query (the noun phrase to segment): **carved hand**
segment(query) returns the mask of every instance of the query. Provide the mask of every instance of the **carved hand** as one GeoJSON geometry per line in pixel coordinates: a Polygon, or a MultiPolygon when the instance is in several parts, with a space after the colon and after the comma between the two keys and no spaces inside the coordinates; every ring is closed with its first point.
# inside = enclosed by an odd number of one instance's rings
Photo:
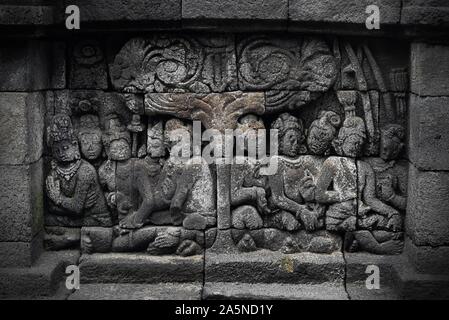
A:
{"type": "Polygon", "coordinates": [[[202,249],[201,248],[197,243],[191,240],[184,240],[177,249],[176,253],[177,255],[186,256],[191,256],[200,253],[202,249]]]}
{"type": "Polygon", "coordinates": [[[394,214],[389,220],[387,226],[388,229],[394,232],[400,231],[401,229],[402,220],[399,214],[394,214]]]}
{"type": "Polygon", "coordinates": [[[50,199],[56,204],[59,205],[60,203],[60,198],[61,194],[60,189],[60,185],[59,181],[54,179],[50,174],[47,178],[46,183],[47,194],[50,199]]]}

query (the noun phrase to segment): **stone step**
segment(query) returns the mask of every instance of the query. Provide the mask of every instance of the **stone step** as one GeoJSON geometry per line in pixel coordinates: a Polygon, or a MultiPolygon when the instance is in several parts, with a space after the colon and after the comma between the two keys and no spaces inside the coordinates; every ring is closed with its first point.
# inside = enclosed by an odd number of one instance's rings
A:
{"type": "Polygon", "coordinates": [[[347,300],[348,296],[342,283],[308,284],[275,284],[259,283],[255,284],[247,283],[225,282],[210,282],[205,284],[203,292],[203,299],[268,299],[297,300],[347,300]]]}
{"type": "Polygon", "coordinates": [[[70,300],[200,300],[202,289],[202,283],[171,283],[149,284],[125,283],[106,283],[96,284],[81,284],[80,289],[76,291],[67,298],[70,300]]]}
{"type": "Polygon", "coordinates": [[[258,251],[242,254],[214,254],[206,251],[205,278],[205,282],[229,282],[252,283],[281,283],[298,284],[337,283],[343,283],[345,275],[345,262],[341,252],[335,252],[331,254],[302,253],[288,254],[266,250],[258,250],[258,251]]]}
{"type": "Polygon", "coordinates": [[[63,290],[59,290],[64,279],[65,271],[65,267],[72,264],[77,265],[79,257],[79,251],[56,251],[52,252],[44,252],[35,263],[32,267],[20,268],[0,268],[0,299],[28,299],[63,298],[64,294],[69,293],[63,290]]]}
{"type": "Polygon", "coordinates": [[[80,261],[80,269],[81,283],[159,283],[176,282],[183,283],[202,282],[204,265],[203,260],[203,256],[199,255],[191,257],[167,256],[154,256],[143,253],[109,253],[103,254],[98,253],[89,255],[82,254],[80,261]]]}

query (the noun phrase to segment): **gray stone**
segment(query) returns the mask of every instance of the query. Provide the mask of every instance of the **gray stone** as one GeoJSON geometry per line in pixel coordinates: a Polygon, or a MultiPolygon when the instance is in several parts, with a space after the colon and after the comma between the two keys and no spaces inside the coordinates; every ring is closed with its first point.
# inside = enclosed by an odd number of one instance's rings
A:
{"type": "Polygon", "coordinates": [[[203,299],[233,299],[282,300],[348,300],[343,284],[328,283],[320,284],[287,284],[277,283],[273,284],[259,283],[215,282],[206,282],[203,291],[203,299]]]}
{"type": "Polygon", "coordinates": [[[5,241],[9,242],[14,241],[30,242],[37,233],[41,230],[43,222],[43,183],[42,160],[29,165],[11,166],[0,166],[0,215],[2,222],[0,225],[0,241],[5,241]]]}
{"type": "Polygon", "coordinates": [[[409,191],[406,220],[406,231],[408,236],[412,239],[414,244],[418,246],[436,246],[449,245],[449,172],[430,172],[420,171],[410,164],[409,169],[409,191]]]}
{"type": "Polygon", "coordinates": [[[365,29],[365,21],[369,15],[365,12],[368,5],[376,5],[379,7],[381,16],[381,29],[383,25],[398,24],[400,19],[401,0],[367,0],[363,1],[357,0],[308,0],[290,0],[289,5],[289,20],[293,22],[321,22],[355,24],[362,24],[365,29]]]}
{"type": "Polygon", "coordinates": [[[254,283],[269,283],[314,284],[328,282],[342,283],[344,276],[344,270],[345,266],[342,254],[338,252],[323,255],[310,253],[284,254],[277,252],[273,252],[266,250],[260,250],[243,254],[213,254],[207,249],[205,259],[205,270],[206,282],[231,282],[254,283]]]}
{"type": "Polygon", "coordinates": [[[449,246],[440,246],[436,247],[426,246],[418,246],[414,245],[410,239],[407,239],[405,243],[405,249],[404,249],[412,263],[418,272],[418,273],[433,274],[437,274],[441,275],[445,274],[449,274],[449,246]]]}
{"type": "MultiPolygon", "coordinates": [[[[348,294],[350,300],[400,300],[401,298],[400,294],[397,288],[392,287],[388,284],[382,284],[379,289],[367,289],[366,283],[364,280],[359,282],[351,282],[346,284],[346,290],[348,294]]],[[[370,274],[365,274],[366,278],[370,274]]],[[[381,277],[382,280],[382,274],[381,277]]]]}
{"type": "Polygon", "coordinates": [[[109,253],[107,254],[102,254],[82,255],[80,266],[81,283],[149,283],[172,282],[195,282],[202,281],[203,275],[203,256],[186,257],[166,256],[153,256],[146,254],[109,253]]]}
{"type": "Polygon", "coordinates": [[[409,123],[410,127],[409,144],[409,155],[412,162],[417,168],[425,170],[449,170],[449,132],[446,127],[449,120],[449,97],[422,97],[411,94],[410,103],[410,118],[409,123]]]}
{"type": "Polygon", "coordinates": [[[32,267],[18,268],[0,268],[0,298],[30,299],[50,297],[56,293],[59,287],[59,282],[64,279],[66,265],[76,265],[79,258],[79,251],[62,251],[58,252],[44,252],[32,267]]]}
{"type": "MultiPolygon", "coordinates": [[[[447,80],[449,76],[449,62],[446,57],[449,55],[449,45],[432,44],[420,42],[414,42],[411,47],[411,75],[410,79],[411,83],[411,91],[417,95],[426,96],[449,96],[449,84],[447,80]]],[[[449,6],[446,13],[449,18],[449,6]]]]}
{"type": "Polygon", "coordinates": [[[449,26],[449,7],[447,1],[443,0],[404,0],[403,5],[401,19],[401,24],[405,25],[424,26],[440,27],[442,29],[449,26]]]}
{"type": "Polygon", "coordinates": [[[51,25],[54,21],[53,17],[54,11],[52,6],[45,6],[41,5],[37,6],[25,5],[16,5],[18,3],[14,2],[15,5],[5,5],[1,5],[0,18],[0,24],[3,25],[18,26],[22,26],[51,25]]]}
{"type": "MultiPolygon", "coordinates": [[[[251,23],[258,21],[263,21],[267,22],[274,21],[281,26],[286,27],[288,14],[288,0],[250,0],[246,1],[234,0],[215,1],[211,0],[184,0],[182,3],[182,17],[184,25],[190,26],[192,24],[197,24],[201,25],[209,23],[213,21],[215,25],[219,22],[232,21],[234,25],[236,21],[248,21],[251,23]]],[[[243,24],[237,24],[240,28],[246,26],[243,24]]]]}
{"type": "Polygon", "coordinates": [[[41,158],[43,150],[44,116],[45,112],[44,107],[44,97],[40,92],[32,93],[15,93],[9,92],[0,94],[0,165],[14,165],[29,164],[35,162],[41,158]]]}
{"type": "MultiPolygon", "coordinates": [[[[367,253],[351,253],[345,252],[344,256],[346,264],[346,283],[349,284],[353,283],[355,288],[361,283],[365,284],[367,277],[373,272],[366,273],[368,266],[373,265],[379,267],[380,279],[380,287],[394,289],[397,281],[397,272],[395,266],[402,261],[400,256],[392,256],[378,255],[367,253]]],[[[360,295],[360,292],[356,293],[360,295]]]]}
{"type": "Polygon", "coordinates": [[[176,21],[181,19],[181,0],[134,0],[125,2],[121,1],[116,1],[112,2],[107,0],[92,1],[88,0],[66,0],[64,8],[69,5],[77,5],[80,9],[81,23],[86,22],[92,23],[108,21],[112,22],[133,21],[141,21],[145,22],[152,21],[176,21]]]}
{"type": "Polygon", "coordinates": [[[131,284],[122,283],[116,284],[83,284],[80,285],[80,289],[75,291],[72,295],[69,296],[68,300],[200,300],[202,288],[202,283],[170,283],[148,284],[139,284],[135,283],[131,284]]]}
{"type": "Polygon", "coordinates": [[[38,234],[29,242],[0,242],[0,268],[8,268],[30,267],[33,263],[39,256],[43,250],[42,245],[42,234],[38,234]]]}

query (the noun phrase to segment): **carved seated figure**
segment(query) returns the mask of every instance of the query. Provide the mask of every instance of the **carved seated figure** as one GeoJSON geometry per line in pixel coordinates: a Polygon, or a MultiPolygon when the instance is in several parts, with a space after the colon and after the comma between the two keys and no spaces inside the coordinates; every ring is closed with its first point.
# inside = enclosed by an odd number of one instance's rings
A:
{"type": "Polygon", "coordinates": [[[98,181],[97,173],[94,167],[86,161],[81,158],[77,139],[74,133],[70,117],[63,114],[58,114],[53,117],[47,133],[49,147],[51,148],[53,159],[51,165],[51,170],[46,180],[46,189],[49,200],[49,214],[46,215],[46,225],[77,226],[109,226],[112,224],[110,215],[98,181]]]}
{"type": "Polygon", "coordinates": [[[270,190],[270,196],[268,200],[269,206],[272,212],[267,219],[267,227],[272,227],[289,231],[297,230],[302,226],[308,231],[316,230],[322,226],[322,222],[319,221],[320,211],[317,207],[311,208],[305,203],[314,200],[313,185],[313,178],[311,172],[316,172],[319,167],[319,160],[310,156],[298,156],[306,152],[306,148],[303,144],[305,139],[303,126],[301,121],[288,113],[284,113],[279,116],[272,125],[272,129],[278,129],[279,145],[278,169],[277,173],[268,177],[268,181],[270,190]]]}
{"type": "MultiPolygon", "coordinates": [[[[316,185],[315,197],[318,202],[329,204],[326,214],[326,228],[331,231],[346,232],[346,239],[354,238],[365,243],[367,234],[375,240],[374,234],[367,230],[380,229],[386,231],[398,231],[400,224],[399,213],[395,209],[379,200],[376,195],[374,171],[367,162],[360,160],[355,160],[361,153],[366,138],[364,121],[360,118],[355,116],[350,116],[345,120],[337,138],[334,142],[334,148],[340,157],[329,157],[324,163],[316,185]],[[358,231],[356,226],[361,226],[367,231],[358,231]],[[332,184],[332,190],[328,190],[332,184]]],[[[382,243],[377,253],[394,250],[398,247],[397,240],[390,240],[382,243]]],[[[384,239],[383,231],[379,236],[384,239]]]]}

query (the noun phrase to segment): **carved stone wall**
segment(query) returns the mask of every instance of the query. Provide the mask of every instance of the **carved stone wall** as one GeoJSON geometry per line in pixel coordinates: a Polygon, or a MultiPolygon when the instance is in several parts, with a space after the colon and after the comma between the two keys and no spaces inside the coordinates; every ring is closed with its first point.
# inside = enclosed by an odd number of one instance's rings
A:
{"type": "MultiPolygon", "coordinates": [[[[448,188],[447,86],[449,46],[440,37],[448,27],[444,13],[432,20],[438,1],[430,9],[419,1],[382,1],[381,10],[388,10],[382,29],[371,34],[364,29],[364,6],[355,1],[345,3],[326,1],[277,1],[159,1],[152,7],[145,1],[134,1],[136,10],[106,1],[79,1],[71,1],[84,8],[82,32],[67,35],[57,30],[63,23],[61,5],[31,1],[0,4],[6,8],[0,22],[14,32],[0,35],[5,42],[0,51],[0,177],[0,203],[3,220],[0,224],[0,284],[4,284],[2,295],[27,295],[26,280],[50,295],[55,289],[46,281],[68,264],[80,265],[82,283],[177,283],[192,287],[206,297],[285,297],[284,286],[325,286],[330,298],[360,297],[358,287],[367,264],[379,265],[386,281],[405,297],[418,297],[427,290],[413,289],[414,283],[447,285],[448,230],[447,208],[448,188]],[[256,133],[258,142],[266,142],[266,148],[251,143],[256,133]],[[432,37],[438,44],[415,39],[432,37]],[[22,12],[17,22],[11,18],[22,12]]],[[[436,293],[447,295],[447,286],[436,293]]]]}

